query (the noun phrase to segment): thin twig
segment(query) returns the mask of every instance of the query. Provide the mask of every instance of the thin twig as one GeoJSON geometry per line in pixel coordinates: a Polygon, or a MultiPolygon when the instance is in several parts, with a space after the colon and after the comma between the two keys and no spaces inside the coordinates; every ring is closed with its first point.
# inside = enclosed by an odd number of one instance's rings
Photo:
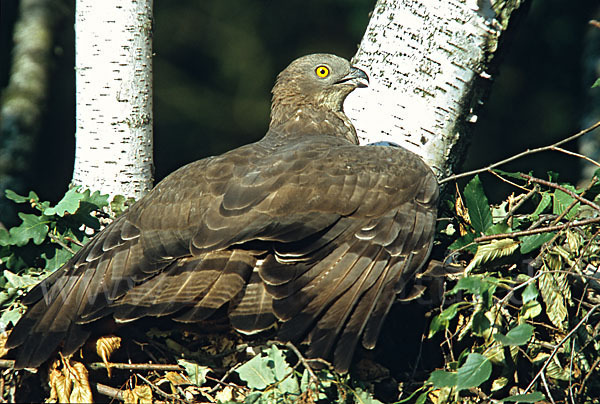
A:
{"type": "MultiPolygon", "coordinates": [[[[224,381],[236,370],[236,369],[242,365],[242,363],[237,363],[236,365],[227,370],[227,371],[220,380],[215,378],[212,379],[217,383],[209,392],[209,394],[213,394],[219,387],[220,389],[220,385],[226,385],[224,386],[230,385],[224,381]]],[[[207,378],[209,378],[208,375],[207,378]]]]}
{"type": "Polygon", "coordinates": [[[71,253],[71,254],[75,254],[75,251],[72,249],[66,244],[61,240],[51,233],[49,231],[48,235],[52,241],[58,244],[64,249],[71,253]]]}
{"type": "Polygon", "coordinates": [[[560,190],[566,193],[572,197],[578,200],[582,203],[588,205],[596,210],[600,211],[600,207],[594,203],[582,197],[576,193],[558,184],[531,176],[526,174],[520,173],[521,177],[528,180],[528,181],[537,183],[560,190]]]}
{"type": "Polygon", "coordinates": [[[577,227],[600,222],[600,217],[595,218],[586,219],[579,221],[558,225],[526,230],[512,232],[492,235],[488,235],[475,238],[474,241],[476,243],[493,240],[507,238],[513,238],[517,237],[530,235],[550,232],[562,230],[568,227],[577,227]]]}
{"type": "Polygon", "coordinates": [[[547,383],[544,373],[542,373],[541,376],[542,381],[547,394],[552,404],[555,404],[555,402],[553,398],[547,383]]]}
{"type": "Polygon", "coordinates": [[[587,323],[589,319],[593,313],[600,305],[599,303],[593,307],[590,310],[577,324],[556,346],[553,350],[548,358],[544,363],[542,367],[527,387],[523,393],[523,394],[527,394],[531,389],[537,380],[543,373],[562,345],[584,324],[587,323]]]}
{"type": "Polygon", "coordinates": [[[540,152],[553,150],[555,148],[563,144],[571,141],[600,127],[600,120],[591,126],[569,137],[550,145],[533,149],[529,149],[515,155],[492,164],[484,168],[473,170],[466,172],[449,176],[439,181],[440,184],[461,178],[485,172],[528,155],[540,152]]]}
{"type": "Polygon", "coordinates": [[[580,158],[598,167],[600,167],[600,163],[599,163],[588,157],[584,155],[564,149],[560,147],[552,146],[551,145],[551,150],[557,151],[565,154],[580,158]]]}
{"type": "MultiPolygon", "coordinates": [[[[167,371],[180,371],[184,369],[181,366],[173,364],[164,364],[142,363],[109,363],[108,365],[111,369],[132,370],[138,370],[136,371],[144,370],[167,371]]],[[[102,368],[107,368],[106,364],[102,362],[95,362],[86,365],[93,370],[96,370],[102,368]]]]}
{"type": "Polygon", "coordinates": [[[95,383],[94,386],[97,392],[102,395],[123,401],[125,401],[125,396],[123,391],[103,384],[97,383],[95,383]]]}
{"type": "Polygon", "coordinates": [[[166,393],[156,386],[151,382],[140,374],[136,372],[136,377],[138,377],[142,380],[148,385],[149,385],[151,389],[161,396],[169,400],[175,400],[186,403],[191,404],[191,402],[175,395],[166,393]]]}
{"type": "Polygon", "coordinates": [[[600,364],[600,357],[597,357],[590,368],[590,369],[585,376],[582,381],[579,389],[577,393],[578,395],[582,395],[585,385],[597,366],[600,364]]]}

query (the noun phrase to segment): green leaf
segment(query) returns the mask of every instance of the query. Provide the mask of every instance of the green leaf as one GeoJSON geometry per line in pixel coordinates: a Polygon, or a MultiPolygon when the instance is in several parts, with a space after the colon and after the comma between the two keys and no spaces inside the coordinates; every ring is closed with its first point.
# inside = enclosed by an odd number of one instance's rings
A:
{"type": "Polygon", "coordinates": [[[445,309],[438,315],[433,318],[430,325],[429,333],[428,338],[432,338],[437,332],[443,329],[447,329],[449,325],[449,321],[455,317],[457,313],[459,305],[460,305],[464,302],[457,302],[445,309]]]}
{"type": "Polygon", "coordinates": [[[433,384],[434,388],[439,389],[446,387],[455,387],[457,384],[457,372],[449,372],[441,370],[436,370],[431,373],[429,378],[427,382],[433,384]]]}
{"type": "Polygon", "coordinates": [[[600,78],[596,79],[596,80],[591,87],[592,88],[600,87],[600,78]]]}
{"type": "Polygon", "coordinates": [[[537,317],[542,311],[542,307],[540,303],[536,300],[531,300],[533,301],[529,301],[523,305],[520,311],[520,316],[524,319],[531,319],[537,317]]]}
{"type": "Polygon", "coordinates": [[[55,207],[45,209],[43,213],[48,216],[57,215],[63,218],[66,213],[72,214],[76,213],[80,205],[80,201],[85,198],[84,194],[78,192],[76,188],[70,188],[63,197],[58,203],[55,207]]]}
{"type": "Polygon", "coordinates": [[[249,388],[263,390],[277,381],[274,374],[273,369],[269,364],[271,360],[261,354],[256,356],[238,368],[236,371],[242,380],[246,381],[249,388]]]}
{"type": "Polygon", "coordinates": [[[367,391],[363,390],[359,388],[354,389],[355,401],[358,404],[383,404],[382,402],[372,397],[372,395],[367,391]]]}
{"type": "Polygon", "coordinates": [[[58,248],[54,250],[53,255],[45,253],[41,255],[46,261],[46,270],[50,272],[54,272],[55,270],[59,268],[67,262],[73,255],[72,253],[67,250],[58,248]]]}
{"type": "Polygon", "coordinates": [[[526,303],[530,301],[534,300],[538,297],[539,293],[538,290],[533,282],[527,285],[523,291],[522,294],[523,303],[526,303]]]}
{"type": "Polygon", "coordinates": [[[505,335],[498,333],[494,335],[494,339],[501,343],[504,346],[520,346],[526,344],[530,340],[533,335],[534,327],[528,324],[520,324],[511,330],[505,335]]]}
{"type": "Polygon", "coordinates": [[[15,309],[8,310],[4,311],[0,317],[0,326],[2,329],[6,329],[9,324],[11,324],[16,325],[17,321],[21,318],[22,314],[20,310],[15,308],[15,309]]]}
{"type": "Polygon", "coordinates": [[[27,197],[19,195],[13,191],[11,190],[5,190],[5,192],[6,198],[12,200],[17,203],[27,203],[31,201],[39,202],[39,198],[35,192],[31,191],[30,191],[28,196],[27,197]]]}
{"type": "Polygon", "coordinates": [[[487,244],[478,245],[477,251],[474,257],[465,270],[466,274],[486,263],[500,258],[512,255],[519,247],[519,242],[508,238],[505,239],[495,240],[487,244]]]}
{"type": "Polygon", "coordinates": [[[499,401],[504,402],[527,403],[534,403],[540,401],[545,400],[545,396],[539,392],[532,392],[534,393],[513,395],[503,399],[499,401]]]}
{"type": "Polygon", "coordinates": [[[522,177],[520,172],[509,172],[499,169],[493,169],[493,171],[505,177],[513,178],[516,179],[523,180],[523,177],[522,177]]]}
{"type": "Polygon", "coordinates": [[[196,363],[182,359],[178,359],[178,364],[184,368],[186,373],[189,378],[195,385],[199,387],[203,386],[206,382],[206,374],[212,370],[208,367],[199,365],[196,363]]]}
{"type": "MultiPolygon", "coordinates": [[[[573,197],[563,191],[556,189],[553,194],[553,213],[559,215],[563,213],[571,203],[575,201],[573,197]]],[[[566,213],[565,219],[569,220],[575,217],[577,213],[580,204],[578,201],[571,209],[567,215],[566,213]]],[[[575,191],[574,187],[570,185],[564,185],[568,190],[575,191]]]]}
{"type": "Polygon", "coordinates": [[[472,353],[467,356],[466,362],[457,370],[457,380],[456,384],[458,390],[461,390],[479,386],[482,383],[488,380],[491,374],[492,366],[489,360],[483,355],[476,353],[472,353]]]}
{"type": "Polygon", "coordinates": [[[476,248],[476,244],[472,244],[477,234],[471,232],[467,233],[459,238],[448,247],[450,250],[454,251],[462,248],[470,244],[470,246],[465,249],[475,254],[476,248]]]}
{"type": "Polygon", "coordinates": [[[478,336],[482,336],[486,331],[490,329],[491,325],[490,321],[485,315],[484,311],[479,311],[474,314],[472,320],[472,329],[474,334],[478,336]]]}
{"type": "Polygon", "coordinates": [[[520,237],[519,239],[521,242],[520,250],[521,254],[527,254],[541,247],[545,243],[551,240],[555,235],[554,231],[549,233],[543,233],[520,237]]]}
{"type": "Polygon", "coordinates": [[[272,362],[272,367],[274,376],[277,382],[280,382],[277,387],[282,393],[300,393],[300,388],[296,376],[292,374],[293,370],[286,361],[284,353],[277,346],[273,345],[266,352],[268,357],[272,362]]]}
{"type": "Polygon", "coordinates": [[[530,216],[531,220],[536,220],[538,219],[540,214],[543,213],[550,204],[552,200],[552,199],[551,195],[547,192],[543,192],[541,195],[541,199],[539,203],[534,211],[530,216]]]}
{"type": "Polygon", "coordinates": [[[473,227],[477,233],[482,234],[492,225],[492,215],[488,200],[484,192],[483,187],[478,176],[475,176],[465,187],[464,191],[465,203],[468,210],[470,220],[473,227]]]}
{"type": "Polygon", "coordinates": [[[22,223],[18,227],[14,227],[10,229],[11,242],[18,246],[25,246],[31,239],[37,245],[41,244],[44,240],[47,234],[49,229],[46,224],[47,218],[43,216],[38,216],[34,214],[26,214],[21,212],[17,215],[22,219],[22,223]]]}

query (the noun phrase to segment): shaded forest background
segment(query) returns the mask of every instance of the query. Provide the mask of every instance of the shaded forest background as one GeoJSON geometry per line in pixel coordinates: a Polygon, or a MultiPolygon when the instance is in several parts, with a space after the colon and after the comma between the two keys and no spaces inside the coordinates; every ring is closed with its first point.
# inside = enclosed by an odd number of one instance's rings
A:
{"type": "MultiPolygon", "coordinates": [[[[259,139],[267,130],[271,88],[276,74],[295,58],[308,53],[329,52],[350,58],[355,52],[366,27],[375,0],[281,1],[237,0],[182,1],[155,1],[154,53],[155,115],[155,177],[157,181],[183,164],[259,139]]],[[[598,10],[598,0],[534,0],[528,15],[521,23],[505,55],[488,101],[475,127],[464,169],[480,167],[530,147],[549,144],[579,130],[586,107],[586,94],[596,77],[582,77],[582,63],[586,32],[591,29],[587,23],[598,10]]],[[[75,144],[74,1],[65,1],[62,20],[57,35],[47,108],[27,182],[44,200],[57,201],[65,193],[72,174],[75,144]]],[[[559,171],[564,178],[576,183],[579,173],[579,160],[546,153],[513,163],[507,170],[533,170],[543,178],[546,170],[559,171]]],[[[0,88],[5,88],[8,81],[13,27],[18,15],[18,0],[2,0],[0,14],[0,88]]],[[[500,184],[497,190],[487,190],[493,199],[505,196],[500,184]]],[[[11,223],[10,218],[2,218],[3,223],[11,223]]]]}

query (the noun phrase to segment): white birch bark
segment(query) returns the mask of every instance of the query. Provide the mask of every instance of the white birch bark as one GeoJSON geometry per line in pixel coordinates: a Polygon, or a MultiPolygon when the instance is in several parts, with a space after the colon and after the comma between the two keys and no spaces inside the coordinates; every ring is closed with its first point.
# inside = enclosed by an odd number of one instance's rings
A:
{"type": "Polygon", "coordinates": [[[369,73],[370,87],[352,92],[345,103],[345,112],[354,122],[362,144],[380,141],[394,142],[420,155],[441,178],[452,172],[464,149],[461,141],[468,126],[477,120],[477,109],[491,81],[488,67],[511,12],[521,1],[503,2],[501,6],[510,8],[494,11],[489,1],[465,0],[378,0],[359,48],[352,62],[369,73]],[[504,3],[518,3],[511,6],[504,3]]]}
{"type": "Polygon", "coordinates": [[[76,148],[74,174],[72,184],[114,195],[121,195],[138,199],[151,189],[153,181],[152,122],[152,0],[77,0],[75,29],[76,33],[76,148]]]}

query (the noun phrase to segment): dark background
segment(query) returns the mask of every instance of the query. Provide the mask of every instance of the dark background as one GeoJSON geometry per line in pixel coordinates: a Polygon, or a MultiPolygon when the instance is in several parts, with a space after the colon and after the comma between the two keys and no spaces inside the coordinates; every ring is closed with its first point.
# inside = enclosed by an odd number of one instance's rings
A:
{"type": "MultiPolygon", "coordinates": [[[[296,57],[313,52],[330,52],[349,58],[354,54],[366,27],[375,0],[279,1],[235,0],[155,1],[154,58],[155,101],[155,176],[157,181],[185,163],[259,139],[267,130],[271,87],[277,73],[296,57]]],[[[595,78],[582,78],[582,54],[586,32],[591,29],[587,23],[598,10],[598,0],[534,0],[529,13],[523,20],[507,49],[489,99],[478,119],[464,169],[478,168],[528,148],[550,144],[579,130],[586,100],[585,95],[595,78]]],[[[42,199],[56,201],[64,194],[72,174],[75,142],[74,37],[74,1],[66,1],[65,15],[57,33],[48,104],[28,182],[42,199]]],[[[548,170],[559,171],[566,180],[577,181],[580,163],[577,159],[555,154],[528,157],[504,168],[508,170],[533,170],[541,177],[548,170]]],[[[0,0],[0,89],[7,85],[12,39],[12,30],[18,11],[18,0],[0,0]]],[[[501,183],[491,182],[485,185],[493,200],[504,196],[505,189],[501,183]]]]}

